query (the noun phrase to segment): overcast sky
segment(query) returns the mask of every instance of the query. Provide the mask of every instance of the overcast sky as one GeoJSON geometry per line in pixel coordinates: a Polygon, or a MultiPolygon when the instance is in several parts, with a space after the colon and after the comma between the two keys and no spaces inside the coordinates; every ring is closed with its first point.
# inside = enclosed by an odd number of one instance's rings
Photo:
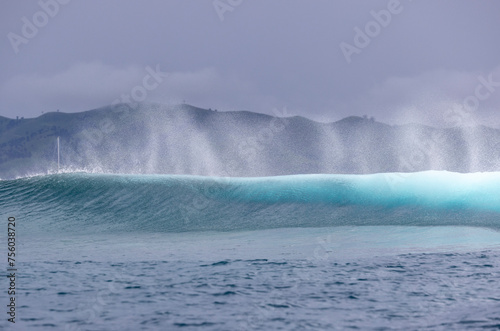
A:
{"type": "Polygon", "coordinates": [[[2,38],[0,49],[0,115],[34,117],[48,111],[74,112],[87,110],[127,99],[166,103],[186,102],[195,106],[225,110],[247,110],[272,114],[274,109],[322,121],[334,121],[350,115],[367,115],[388,123],[419,122],[451,126],[457,118],[500,126],[500,1],[428,0],[335,1],[331,0],[152,0],[142,1],[120,0],[63,0],[17,1],[1,0],[0,31],[2,38]]]}

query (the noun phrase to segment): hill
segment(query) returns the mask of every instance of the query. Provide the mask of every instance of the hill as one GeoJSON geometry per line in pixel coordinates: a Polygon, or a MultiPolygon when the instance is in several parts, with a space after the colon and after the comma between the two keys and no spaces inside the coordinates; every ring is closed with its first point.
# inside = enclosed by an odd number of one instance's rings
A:
{"type": "Polygon", "coordinates": [[[480,126],[476,127],[441,129],[420,125],[392,126],[361,117],[349,117],[334,123],[318,123],[302,117],[277,117],[245,111],[219,112],[186,105],[172,106],[153,104],[132,105],[122,104],[78,113],[48,113],[32,119],[10,119],[0,116],[0,179],[57,170],[56,138],[60,136],[62,168],[124,173],[157,173],[232,176],[260,176],[317,173],[351,173],[408,172],[428,170],[444,170],[461,172],[500,171],[500,130],[480,126]]]}

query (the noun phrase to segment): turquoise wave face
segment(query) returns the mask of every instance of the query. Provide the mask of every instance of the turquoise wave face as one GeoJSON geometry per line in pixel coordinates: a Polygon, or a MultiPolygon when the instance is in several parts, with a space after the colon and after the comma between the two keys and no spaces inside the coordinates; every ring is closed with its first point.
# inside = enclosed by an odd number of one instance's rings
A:
{"type": "Polygon", "coordinates": [[[463,174],[435,171],[404,174],[397,173],[366,175],[306,175],[248,178],[228,178],[158,175],[111,175],[78,173],[41,176],[12,180],[0,181],[0,201],[3,217],[15,216],[27,233],[71,232],[76,233],[101,232],[156,232],[253,230],[258,229],[286,227],[309,227],[347,225],[455,225],[500,227],[500,173],[481,173],[463,174]]]}

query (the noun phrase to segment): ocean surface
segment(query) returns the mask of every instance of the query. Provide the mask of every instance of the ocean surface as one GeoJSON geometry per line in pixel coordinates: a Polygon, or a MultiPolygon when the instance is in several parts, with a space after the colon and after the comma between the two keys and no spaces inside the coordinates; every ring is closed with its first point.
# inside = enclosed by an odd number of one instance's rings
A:
{"type": "Polygon", "coordinates": [[[127,175],[68,173],[0,180],[0,213],[5,225],[0,232],[0,251],[3,270],[7,270],[7,218],[16,217],[16,324],[8,323],[6,311],[8,279],[1,282],[0,303],[3,308],[0,329],[13,330],[400,330],[428,330],[500,329],[500,173],[461,174],[437,171],[409,174],[341,175],[309,175],[251,178],[225,178],[160,175],[127,175]]]}

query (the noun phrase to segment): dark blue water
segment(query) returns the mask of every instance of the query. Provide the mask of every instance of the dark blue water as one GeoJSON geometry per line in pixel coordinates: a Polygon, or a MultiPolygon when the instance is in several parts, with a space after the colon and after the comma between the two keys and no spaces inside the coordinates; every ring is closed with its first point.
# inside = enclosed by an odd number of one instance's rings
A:
{"type": "MultiPolygon", "coordinates": [[[[18,280],[20,291],[17,330],[339,330],[352,329],[375,330],[418,330],[425,329],[444,330],[494,328],[500,327],[500,289],[498,285],[500,268],[500,233],[485,229],[446,227],[433,228],[389,227],[341,227],[316,229],[284,229],[223,233],[188,233],[176,237],[168,235],[109,236],[23,239],[19,268],[21,276],[18,280]],[[455,239],[449,240],[445,234],[453,234],[455,239]]],[[[0,326],[7,327],[3,319],[0,326]]]]}
{"type": "MultiPolygon", "coordinates": [[[[1,217],[15,216],[17,221],[18,267],[17,323],[14,327],[5,317],[0,320],[0,328],[16,330],[387,330],[500,329],[500,289],[499,174],[475,174],[463,175],[435,172],[401,176],[397,174],[364,176],[305,176],[261,179],[220,179],[193,177],[66,174],[0,181],[1,217]]],[[[3,253],[7,235],[4,230],[1,236],[3,253]]],[[[7,304],[7,297],[3,289],[0,302],[7,304]]]]}

